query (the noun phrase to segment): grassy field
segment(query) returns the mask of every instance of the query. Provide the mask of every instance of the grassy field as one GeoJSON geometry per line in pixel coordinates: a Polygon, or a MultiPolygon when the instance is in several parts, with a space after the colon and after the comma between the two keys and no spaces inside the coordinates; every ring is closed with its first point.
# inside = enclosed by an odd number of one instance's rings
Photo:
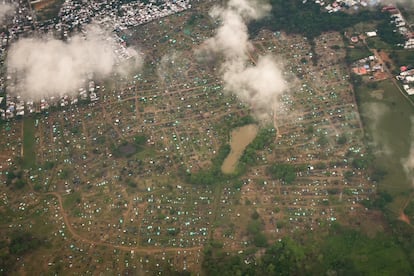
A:
{"type": "Polygon", "coordinates": [[[392,48],[392,46],[388,44],[383,41],[378,37],[375,37],[367,39],[368,46],[371,48],[376,49],[387,50],[391,50],[392,48]]]}
{"type": "Polygon", "coordinates": [[[390,55],[396,64],[397,66],[410,65],[414,65],[414,50],[394,50],[396,51],[392,51],[390,55]]]}
{"type": "Polygon", "coordinates": [[[361,47],[350,48],[347,50],[349,59],[347,59],[351,62],[354,62],[363,58],[365,58],[373,54],[365,47],[359,46],[361,47]]]}
{"type": "Polygon", "coordinates": [[[321,254],[324,258],[321,267],[326,266],[325,271],[331,268],[335,267],[340,271],[354,272],[358,272],[362,275],[393,275],[397,274],[401,275],[409,273],[411,269],[410,264],[401,247],[395,244],[392,237],[380,234],[373,238],[369,238],[356,232],[343,229],[339,235],[334,234],[327,238],[322,244],[322,251],[326,254],[321,254]],[[345,262],[341,265],[341,261],[345,262]]]}
{"type": "Polygon", "coordinates": [[[75,206],[81,202],[81,197],[79,192],[74,192],[64,197],[63,206],[66,209],[71,209],[75,207],[75,206]]]}
{"type": "Polygon", "coordinates": [[[23,167],[27,169],[30,168],[34,167],[36,163],[35,154],[35,123],[34,118],[30,117],[25,117],[23,123],[24,132],[23,143],[23,167]]]}
{"type": "Polygon", "coordinates": [[[49,1],[44,1],[39,4],[35,8],[37,12],[38,20],[43,21],[49,20],[55,18],[58,14],[61,7],[64,2],[64,0],[53,0],[49,1]]]}
{"type": "Polygon", "coordinates": [[[364,86],[359,87],[356,91],[360,110],[366,134],[367,141],[375,156],[374,165],[385,169],[388,173],[379,184],[379,189],[384,190],[391,194],[393,198],[393,202],[388,206],[391,211],[396,213],[400,212],[409,196],[409,194],[412,188],[411,183],[406,174],[403,167],[404,159],[407,158],[411,144],[411,119],[414,115],[414,109],[410,104],[400,93],[391,81],[384,81],[379,83],[375,90],[364,86]]]}

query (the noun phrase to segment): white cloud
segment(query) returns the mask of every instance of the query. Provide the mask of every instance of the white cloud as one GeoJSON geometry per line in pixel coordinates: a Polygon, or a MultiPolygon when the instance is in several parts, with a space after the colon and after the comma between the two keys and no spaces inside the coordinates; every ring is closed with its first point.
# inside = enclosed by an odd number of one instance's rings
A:
{"type": "Polygon", "coordinates": [[[278,98],[288,87],[283,77],[280,64],[276,62],[275,58],[270,55],[259,57],[256,64],[249,63],[249,52],[252,48],[246,24],[251,20],[260,18],[266,15],[270,11],[271,5],[262,2],[242,0],[230,0],[226,7],[214,7],[209,14],[215,19],[220,21],[220,25],[216,31],[215,36],[204,42],[201,48],[198,52],[198,56],[209,55],[215,55],[223,58],[221,69],[226,91],[236,94],[241,100],[250,104],[255,112],[260,118],[265,113],[270,113],[277,104],[278,98]]]}
{"type": "MultiPolygon", "coordinates": [[[[91,73],[99,77],[106,77],[117,69],[117,57],[113,48],[117,46],[113,39],[100,30],[95,28],[89,28],[86,37],[75,36],[68,42],[52,39],[28,38],[21,39],[12,45],[9,51],[7,60],[8,70],[9,74],[16,74],[18,79],[19,87],[16,92],[25,97],[36,100],[48,96],[55,96],[66,95],[75,93],[83,81],[91,73]]],[[[139,62],[134,66],[140,66],[139,62]]]]}
{"type": "Polygon", "coordinates": [[[12,14],[15,8],[12,4],[0,3],[0,23],[3,23],[7,15],[12,14]]]}

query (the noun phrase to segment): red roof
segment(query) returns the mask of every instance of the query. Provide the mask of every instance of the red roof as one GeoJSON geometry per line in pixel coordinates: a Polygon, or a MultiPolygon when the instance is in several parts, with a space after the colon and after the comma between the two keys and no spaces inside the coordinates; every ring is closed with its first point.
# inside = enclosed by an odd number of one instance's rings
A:
{"type": "Polygon", "coordinates": [[[386,6],[382,8],[382,12],[394,10],[396,10],[396,7],[392,6],[386,6]]]}
{"type": "Polygon", "coordinates": [[[353,68],[353,72],[356,74],[360,75],[364,75],[368,73],[367,72],[366,68],[362,67],[356,67],[358,68],[353,68]]]}

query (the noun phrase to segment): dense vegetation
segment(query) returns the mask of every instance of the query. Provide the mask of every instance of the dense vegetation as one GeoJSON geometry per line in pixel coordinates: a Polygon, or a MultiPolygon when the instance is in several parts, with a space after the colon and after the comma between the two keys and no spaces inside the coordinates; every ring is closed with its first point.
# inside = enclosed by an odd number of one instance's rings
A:
{"type": "MultiPolygon", "coordinates": [[[[203,268],[208,275],[379,275],[408,275],[411,270],[411,257],[407,255],[409,248],[396,238],[381,234],[371,238],[357,231],[334,224],[327,237],[321,237],[317,234],[295,238],[284,238],[268,247],[263,255],[258,258],[254,251],[249,251],[236,255],[232,255],[212,246],[206,248],[203,268]]],[[[414,239],[407,236],[402,237],[408,233],[403,227],[398,229],[400,238],[404,240],[408,238],[414,241],[414,239]]]]}
{"type": "Polygon", "coordinates": [[[388,17],[388,14],[383,14],[378,11],[373,11],[365,10],[352,15],[342,12],[329,14],[329,13],[322,11],[320,6],[315,4],[311,1],[309,1],[305,4],[303,4],[302,0],[292,0],[288,1],[282,0],[271,0],[270,2],[272,6],[271,15],[261,20],[253,22],[249,25],[249,32],[254,36],[263,28],[269,29],[274,31],[278,31],[282,30],[288,33],[292,33],[301,34],[311,39],[315,38],[324,32],[331,31],[343,31],[347,28],[361,22],[366,22],[374,20],[379,20],[388,17]]]}
{"type": "Polygon", "coordinates": [[[12,269],[19,257],[21,257],[25,254],[35,250],[44,244],[44,241],[43,241],[37,237],[34,237],[31,233],[23,231],[17,231],[12,234],[9,242],[5,241],[0,241],[0,275],[11,273],[12,269]]]}
{"type": "Polygon", "coordinates": [[[54,1],[37,12],[37,16],[39,21],[57,20],[57,17],[62,6],[65,1],[63,0],[58,0],[54,1]]]}
{"type": "Polygon", "coordinates": [[[385,20],[379,24],[378,27],[378,34],[383,41],[391,45],[395,45],[404,43],[404,37],[398,32],[393,31],[396,29],[395,25],[385,20]]]}
{"type": "Polygon", "coordinates": [[[239,167],[243,167],[257,163],[258,155],[258,151],[265,150],[266,148],[271,146],[275,138],[276,132],[275,128],[270,127],[268,128],[261,128],[258,133],[254,140],[247,146],[240,159],[239,166],[239,167]]]}
{"type": "MultiPolygon", "coordinates": [[[[225,159],[231,151],[231,148],[229,144],[222,145],[219,149],[215,157],[211,160],[211,164],[210,168],[201,170],[197,172],[185,173],[187,172],[180,172],[186,182],[191,184],[206,185],[210,185],[218,183],[222,181],[234,179],[244,174],[248,166],[255,164],[259,161],[258,152],[265,149],[271,145],[275,138],[276,132],[274,128],[261,128],[255,138],[246,148],[238,163],[236,170],[233,174],[225,174],[221,172],[221,167],[225,159]]],[[[249,116],[242,118],[236,125],[240,126],[248,124],[252,122],[253,118],[249,116]]]]}
{"type": "Polygon", "coordinates": [[[14,188],[19,189],[23,188],[26,184],[26,182],[24,178],[24,175],[22,170],[18,170],[10,169],[6,174],[6,185],[11,187],[14,188]]]}
{"type": "Polygon", "coordinates": [[[296,173],[297,169],[295,166],[288,164],[275,164],[269,167],[268,167],[267,171],[271,176],[274,180],[275,179],[279,180],[286,184],[291,184],[296,178],[296,173]]]}
{"type": "MultiPolygon", "coordinates": [[[[111,145],[111,149],[113,156],[117,158],[121,157],[125,157],[127,158],[131,157],[137,153],[143,151],[145,147],[147,141],[147,137],[143,135],[138,135],[134,137],[132,142],[124,141],[121,144],[117,146],[114,144],[111,145]]],[[[99,143],[99,136],[97,140],[99,143]]]]}
{"type": "Polygon", "coordinates": [[[212,164],[210,168],[202,170],[192,173],[183,172],[184,179],[187,183],[201,185],[211,185],[227,179],[231,177],[224,175],[221,171],[221,166],[223,162],[227,156],[230,152],[231,148],[229,144],[225,144],[220,147],[216,156],[212,160],[212,164]]]}
{"type": "Polygon", "coordinates": [[[247,116],[240,117],[228,124],[228,128],[234,129],[232,128],[235,128],[240,127],[251,124],[257,124],[257,120],[252,116],[251,115],[247,115],[247,116]]]}
{"type": "Polygon", "coordinates": [[[247,231],[253,243],[256,247],[266,247],[268,244],[267,239],[263,231],[264,230],[264,226],[263,222],[260,218],[260,217],[256,210],[251,216],[252,220],[248,223],[247,227],[247,231]]]}

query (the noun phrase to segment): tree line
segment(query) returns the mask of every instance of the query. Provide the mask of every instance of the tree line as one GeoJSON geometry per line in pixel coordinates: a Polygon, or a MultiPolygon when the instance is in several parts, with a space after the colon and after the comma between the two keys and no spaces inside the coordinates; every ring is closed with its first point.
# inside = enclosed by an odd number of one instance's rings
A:
{"type": "Polygon", "coordinates": [[[337,31],[341,32],[354,25],[361,22],[366,22],[374,20],[389,20],[389,15],[378,10],[364,10],[357,13],[351,14],[343,12],[329,13],[322,11],[320,6],[310,1],[304,4],[302,0],[292,0],[288,1],[282,0],[271,0],[272,9],[270,15],[260,20],[249,23],[249,32],[253,37],[263,28],[273,31],[278,31],[282,30],[291,34],[300,34],[312,40],[324,32],[333,31],[337,31]]]}

